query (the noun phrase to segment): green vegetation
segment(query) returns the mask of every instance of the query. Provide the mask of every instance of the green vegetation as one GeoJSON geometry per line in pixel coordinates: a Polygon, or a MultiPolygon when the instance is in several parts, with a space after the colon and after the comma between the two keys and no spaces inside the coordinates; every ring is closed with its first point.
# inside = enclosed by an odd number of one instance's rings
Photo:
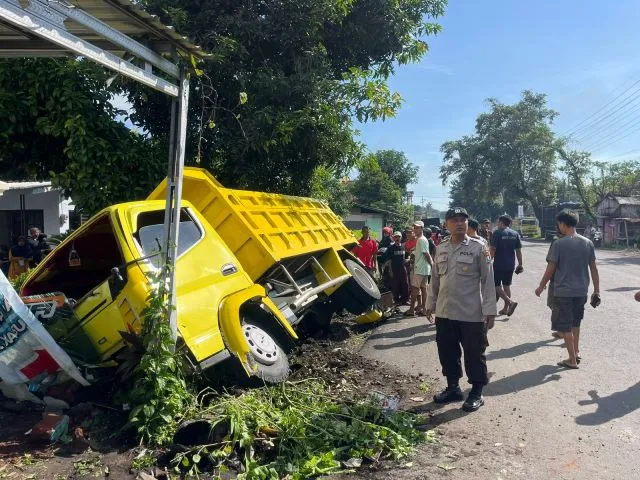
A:
{"type": "Polygon", "coordinates": [[[180,357],[175,351],[175,344],[172,338],[168,320],[169,314],[166,296],[157,289],[152,289],[147,300],[148,305],[144,313],[145,319],[141,333],[143,352],[142,357],[133,372],[134,378],[133,388],[129,394],[132,409],[129,419],[130,426],[136,430],[141,443],[153,446],[162,446],[171,443],[178,419],[182,416],[187,406],[194,398],[188,389],[180,365],[180,357]]]}
{"type": "Polygon", "coordinates": [[[433,439],[433,433],[419,432],[416,427],[421,420],[419,416],[402,412],[386,414],[376,405],[366,401],[361,401],[345,404],[331,397],[326,387],[318,381],[310,380],[293,384],[289,383],[248,391],[239,396],[226,395],[209,397],[207,393],[201,396],[202,403],[186,413],[185,419],[208,419],[218,436],[205,445],[194,446],[189,451],[179,454],[174,460],[177,469],[195,474],[203,470],[213,471],[215,475],[223,474],[239,462],[245,471],[237,478],[246,480],[287,478],[303,479],[356,467],[363,463],[374,463],[385,459],[398,460],[407,456],[418,443],[433,439]]]}
{"type": "Polygon", "coordinates": [[[86,213],[94,213],[107,205],[121,201],[144,198],[166,173],[166,150],[155,141],[130,130],[116,118],[125,114],[110,103],[112,93],[106,85],[110,74],[90,61],[69,59],[1,59],[0,64],[0,174],[4,180],[51,180],[74,199],[74,203],[86,213]]]}

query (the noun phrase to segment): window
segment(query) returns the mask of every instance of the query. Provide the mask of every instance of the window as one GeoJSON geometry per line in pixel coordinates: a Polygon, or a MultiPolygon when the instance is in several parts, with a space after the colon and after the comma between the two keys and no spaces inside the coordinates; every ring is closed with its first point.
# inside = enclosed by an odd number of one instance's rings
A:
{"type": "MultiPolygon", "coordinates": [[[[156,211],[143,213],[138,216],[138,230],[135,235],[142,249],[142,256],[155,255],[149,259],[156,268],[161,268],[162,257],[159,254],[163,243],[164,223],[164,211],[156,211]]],[[[194,245],[204,236],[199,226],[185,208],[181,210],[180,226],[177,255],[180,256],[194,245]]]]}

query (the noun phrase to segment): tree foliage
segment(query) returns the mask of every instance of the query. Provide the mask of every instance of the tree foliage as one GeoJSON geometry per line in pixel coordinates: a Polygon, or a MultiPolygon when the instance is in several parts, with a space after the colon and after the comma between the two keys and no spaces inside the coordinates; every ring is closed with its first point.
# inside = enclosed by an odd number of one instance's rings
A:
{"type": "Polygon", "coordinates": [[[110,103],[111,94],[106,85],[107,73],[91,62],[68,59],[0,59],[0,174],[4,180],[51,180],[73,198],[76,205],[90,214],[114,202],[143,198],[165,174],[166,154],[157,143],[128,129],[115,118],[123,114],[110,103]]]}
{"type": "Polygon", "coordinates": [[[523,201],[533,206],[552,201],[555,196],[553,177],[556,169],[556,152],[564,143],[555,137],[551,127],[557,113],[547,107],[546,96],[525,90],[520,101],[512,105],[506,105],[495,99],[487,99],[491,110],[480,115],[476,122],[475,134],[458,140],[445,142],[441,148],[444,158],[441,174],[442,182],[451,182],[451,190],[454,203],[466,206],[478,215],[494,215],[504,208],[512,211],[517,204],[523,201]]]}
{"type": "MultiPolygon", "coordinates": [[[[354,139],[353,119],[368,121],[392,117],[401,104],[401,96],[388,88],[387,79],[397,65],[419,60],[428,50],[424,37],[438,32],[440,27],[431,20],[443,14],[446,0],[268,0],[231,2],[224,0],[144,0],[144,7],[192,38],[213,56],[199,67],[201,74],[193,78],[192,85],[187,160],[208,168],[226,185],[297,194],[309,194],[315,169],[320,166],[333,170],[349,170],[362,155],[361,145],[354,139]]],[[[157,138],[166,138],[168,131],[166,116],[168,99],[125,81],[119,86],[135,106],[134,120],[157,138]]]]}
{"type": "Polygon", "coordinates": [[[347,216],[351,210],[354,202],[353,196],[344,178],[324,166],[319,166],[314,172],[312,178],[310,195],[315,198],[325,200],[336,214],[342,217],[347,216]]]}
{"type": "Polygon", "coordinates": [[[391,150],[383,150],[368,155],[358,163],[358,176],[351,185],[351,192],[359,204],[377,208],[390,212],[390,220],[396,225],[403,227],[409,225],[413,219],[414,207],[405,203],[405,194],[408,183],[417,181],[418,167],[409,162],[404,153],[391,150]]]}
{"type": "Polygon", "coordinates": [[[402,193],[406,193],[408,184],[417,183],[418,177],[419,167],[411,163],[403,152],[392,150],[380,150],[374,154],[381,171],[387,174],[390,180],[400,189],[402,193]]]}
{"type": "Polygon", "coordinates": [[[568,151],[560,148],[559,153],[562,162],[560,170],[566,174],[569,186],[575,191],[587,214],[595,219],[596,205],[608,194],[627,196],[640,195],[640,162],[634,160],[617,162],[598,162],[593,160],[588,152],[568,151]]]}

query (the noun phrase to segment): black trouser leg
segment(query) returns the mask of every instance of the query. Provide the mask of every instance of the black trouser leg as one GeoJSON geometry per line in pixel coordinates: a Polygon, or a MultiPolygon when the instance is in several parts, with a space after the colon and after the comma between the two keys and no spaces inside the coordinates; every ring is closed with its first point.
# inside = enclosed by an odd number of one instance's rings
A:
{"type": "Polygon", "coordinates": [[[394,271],[391,281],[391,288],[394,300],[394,301],[398,302],[400,299],[400,280],[397,275],[394,271]]]}
{"type": "Polygon", "coordinates": [[[409,286],[406,275],[404,269],[403,271],[394,272],[394,276],[398,278],[399,290],[399,297],[401,302],[406,302],[409,298],[409,286]]]}
{"type": "Polygon", "coordinates": [[[485,352],[486,348],[485,331],[485,326],[484,322],[469,322],[457,321],[461,335],[460,339],[464,353],[464,360],[465,370],[470,384],[477,384],[484,385],[488,384],[487,366],[485,352]]]}
{"type": "Polygon", "coordinates": [[[458,322],[443,318],[436,317],[436,342],[443,375],[448,379],[449,383],[455,380],[459,380],[462,376],[460,336],[458,322]]]}

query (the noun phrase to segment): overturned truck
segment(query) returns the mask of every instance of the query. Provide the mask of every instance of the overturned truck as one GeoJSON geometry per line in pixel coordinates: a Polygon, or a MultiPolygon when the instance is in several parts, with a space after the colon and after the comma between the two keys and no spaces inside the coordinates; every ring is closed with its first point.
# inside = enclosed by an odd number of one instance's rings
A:
{"type": "MultiPolygon", "coordinates": [[[[185,172],[176,273],[178,304],[178,346],[195,370],[207,371],[213,367],[236,370],[245,376],[276,382],[287,377],[289,369],[287,353],[297,338],[295,327],[305,320],[326,325],[337,310],[344,309],[355,314],[363,313],[381,297],[376,283],[350,251],[357,240],[326,204],[315,199],[228,189],[203,169],[187,168],[185,172]]],[[[127,347],[124,332],[139,333],[143,320],[143,313],[155,274],[160,268],[166,185],[165,179],[146,200],[110,206],[97,214],[67,238],[29,275],[21,289],[21,295],[32,299],[59,291],[55,300],[72,308],[64,315],[42,314],[40,318],[55,339],[80,366],[116,366],[116,355],[127,347]]]]}

